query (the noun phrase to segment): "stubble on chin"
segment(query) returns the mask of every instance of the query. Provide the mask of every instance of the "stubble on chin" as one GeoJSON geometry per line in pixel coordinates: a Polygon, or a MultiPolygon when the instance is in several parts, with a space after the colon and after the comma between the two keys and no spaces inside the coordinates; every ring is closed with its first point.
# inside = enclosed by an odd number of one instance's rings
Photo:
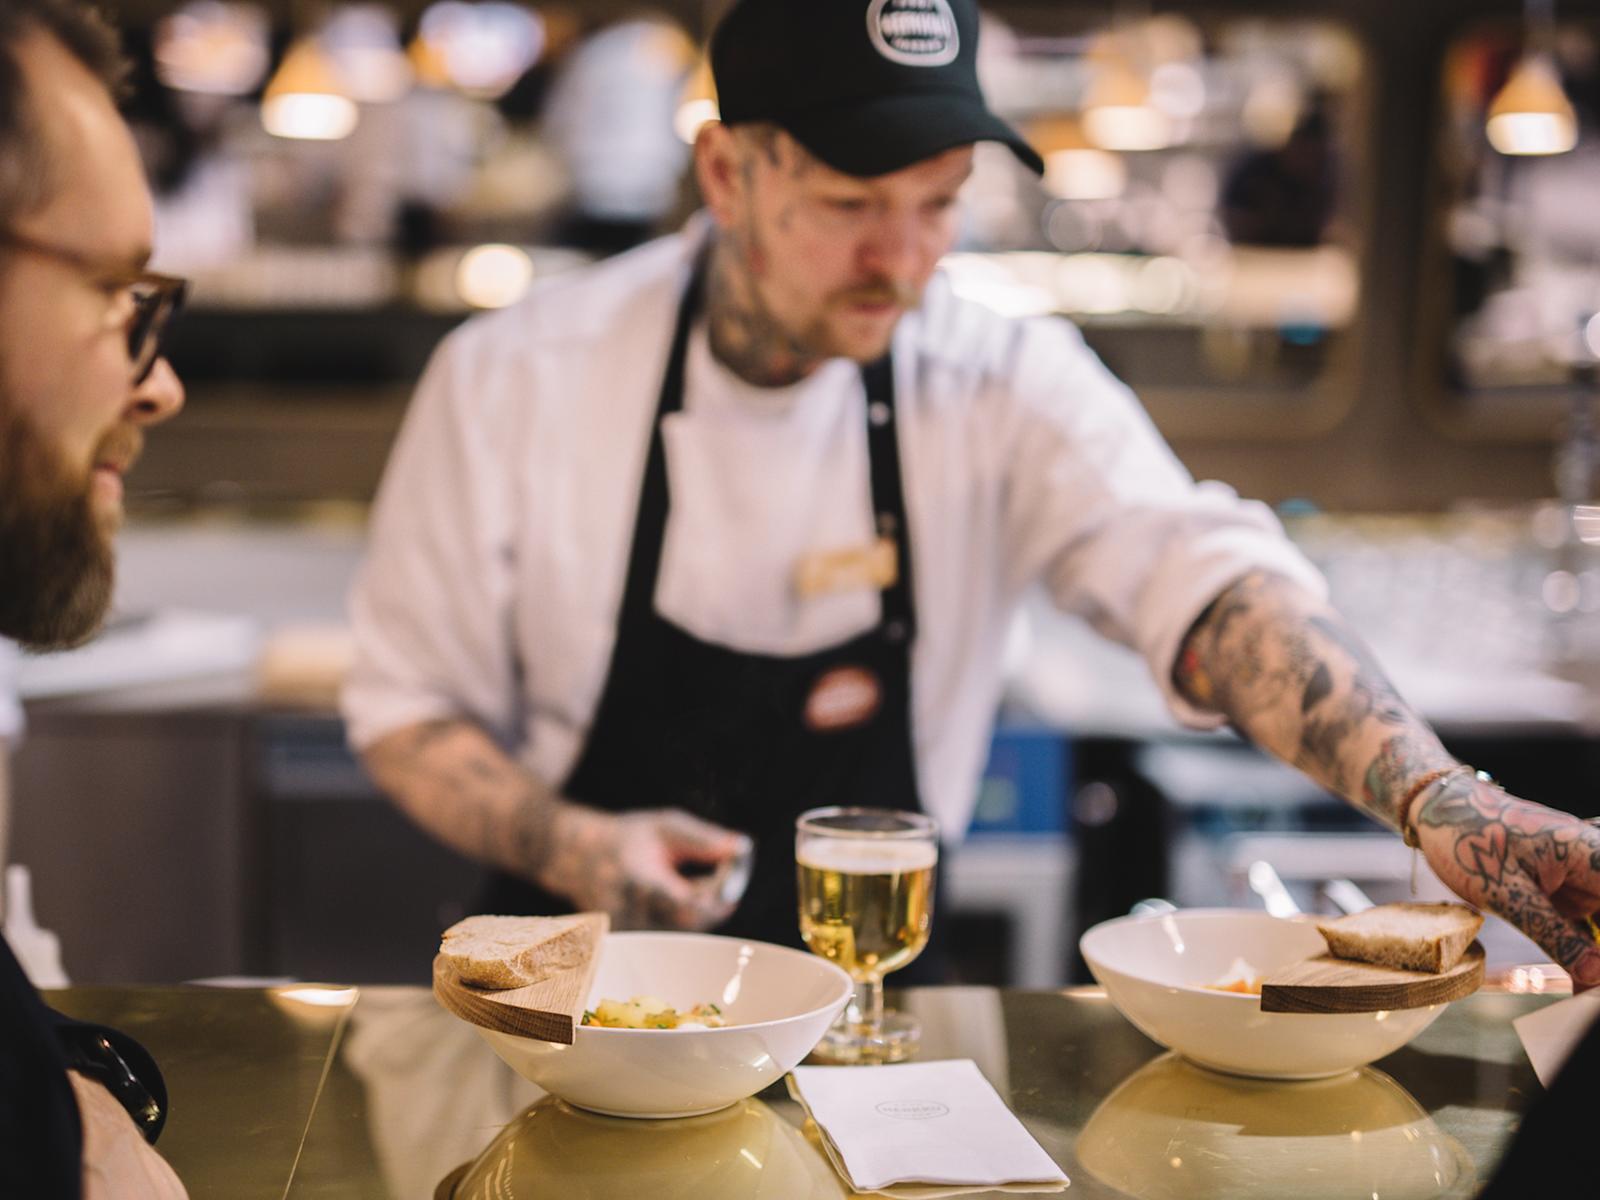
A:
{"type": "Polygon", "coordinates": [[[818,359],[845,358],[864,365],[876,362],[889,352],[893,342],[894,334],[905,314],[904,307],[898,309],[894,320],[885,324],[882,332],[873,337],[858,333],[854,336],[844,327],[850,319],[845,302],[830,302],[827,311],[817,317],[796,340],[808,347],[818,359]]]}

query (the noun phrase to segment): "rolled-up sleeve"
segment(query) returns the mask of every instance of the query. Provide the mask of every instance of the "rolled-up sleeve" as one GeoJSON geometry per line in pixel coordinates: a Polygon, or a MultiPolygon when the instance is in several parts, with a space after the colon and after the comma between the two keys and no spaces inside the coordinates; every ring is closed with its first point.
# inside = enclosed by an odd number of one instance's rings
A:
{"type": "Polygon", "coordinates": [[[1142,654],[1174,717],[1195,728],[1216,727],[1224,717],[1191,705],[1172,684],[1172,669],[1184,637],[1209,604],[1231,584],[1257,569],[1284,575],[1325,599],[1327,586],[1317,570],[1288,539],[1272,511],[1218,483],[1196,483],[1167,446],[1130,390],[1113,376],[1065,321],[1032,322],[1020,340],[1012,377],[1013,421],[1008,439],[1007,550],[1019,584],[1042,578],[1056,604],[1142,654]]]}
{"type": "Polygon", "coordinates": [[[474,359],[469,327],[444,341],[421,380],[385,471],[372,516],[367,551],[348,600],[356,656],[342,692],[341,704],[351,744],[360,750],[389,733],[421,721],[451,717],[470,718],[503,740],[511,739],[515,712],[514,655],[510,633],[512,593],[511,490],[504,446],[514,390],[495,378],[496,365],[474,359]]]}

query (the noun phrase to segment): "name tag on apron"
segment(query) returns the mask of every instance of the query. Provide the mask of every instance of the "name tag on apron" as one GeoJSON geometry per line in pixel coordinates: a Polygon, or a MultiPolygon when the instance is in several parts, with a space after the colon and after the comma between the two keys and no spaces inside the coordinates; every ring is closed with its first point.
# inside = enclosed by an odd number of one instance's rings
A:
{"type": "Polygon", "coordinates": [[[864,588],[883,590],[893,586],[898,578],[898,563],[896,542],[891,538],[881,537],[869,546],[850,549],[809,554],[800,560],[795,572],[795,587],[801,598],[810,598],[835,592],[864,588]]]}

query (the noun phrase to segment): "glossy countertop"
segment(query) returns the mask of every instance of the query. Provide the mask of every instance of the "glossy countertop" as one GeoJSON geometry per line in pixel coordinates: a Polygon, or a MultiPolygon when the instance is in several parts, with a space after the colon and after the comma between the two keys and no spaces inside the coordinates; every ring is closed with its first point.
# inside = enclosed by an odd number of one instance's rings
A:
{"type": "MultiPolygon", "coordinates": [[[[582,1200],[693,1197],[703,1200],[826,1200],[853,1195],[827,1163],[798,1106],[779,1086],[721,1113],[676,1121],[632,1121],[589,1115],[551,1099],[511,1071],[469,1027],[449,1015],[421,987],[308,988],[73,988],[49,994],[50,1003],[73,1015],[113,1024],[142,1041],[164,1067],[172,1100],[161,1146],[195,1199],[506,1200],[532,1196],[582,1200]]],[[[1212,1198],[1356,1197],[1381,1200],[1472,1196],[1492,1171],[1518,1119],[1541,1090],[1510,1022],[1555,997],[1484,992],[1453,1005],[1409,1046],[1368,1068],[1332,1080],[1288,1084],[1236,1079],[1193,1068],[1146,1039],[1117,1013],[1097,988],[1042,993],[952,986],[889,994],[924,1023],[923,1058],[972,1058],[1071,1181],[1072,1197],[1212,1198]]]]}

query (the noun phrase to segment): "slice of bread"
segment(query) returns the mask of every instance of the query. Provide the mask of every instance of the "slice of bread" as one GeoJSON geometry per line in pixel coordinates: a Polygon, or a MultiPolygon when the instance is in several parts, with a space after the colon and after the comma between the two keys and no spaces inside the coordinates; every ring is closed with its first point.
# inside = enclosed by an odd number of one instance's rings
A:
{"type": "Polygon", "coordinates": [[[1483,923],[1483,916],[1462,903],[1389,903],[1335,919],[1318,921],[1316,925],[1334,956],[1399,968],[1438,973],[1452,969],[1464,955],[1483,923]]]}
{"type": "Polygon", "coordinates": [[[537,982],[582,963],[596,950],[593,925],[577,917],[527,917],[480,915],[466,918],[445,931],[439,951],[463,983],[487,989],[509,989],[537,982]]]}

